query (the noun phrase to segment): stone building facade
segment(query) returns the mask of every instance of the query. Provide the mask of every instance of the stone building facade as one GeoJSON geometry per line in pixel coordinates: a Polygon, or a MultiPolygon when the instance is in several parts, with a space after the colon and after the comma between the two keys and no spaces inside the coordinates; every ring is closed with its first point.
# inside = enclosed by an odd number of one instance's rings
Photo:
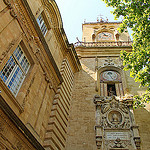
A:
{"type": "Polygon", "coordinates": [[[0,43],[1,47],[0,54],[0,92],[0,136],[0,149],[6,149],[10,150],[17,149],[23,150],[42,149],[65,149],[66,137],[68,122],[68,118],[70,106],[71,95],[74,79],[74,73],[80,70],[81,66],[73,45],[69,44],[63,28],[60,14],[57,5],[55,1],[41,0],[0,0],[0,43]]]}
{"type": "Polygon", "coordinates": [[[145,89],[138,89],[138,84],[134,83],[133,79],[129,77],[129,72],[124,72],[122,62],[119,57],[120,50],[124,50],[131,51],[131,42],[129,38],[128,31],[120,34],[116,30],[120,23],[114,23],[106,22],[102,20],[95,23],[87,23],[83,24],[83,42],[79,42],[74,45],[68,42],[62,23],[60,12],[54,0],[0,0],[0,44],[1,48],[0,53],[0,143],[0,149],[11,150],[45,150],[93,150],[100,149],[119,150],[140,149],[145,150],[150,149],[150,140],[147,138],[150,132],[149,107],[136,110],[132,110],[132,95],[141,94],[145,89]]]}

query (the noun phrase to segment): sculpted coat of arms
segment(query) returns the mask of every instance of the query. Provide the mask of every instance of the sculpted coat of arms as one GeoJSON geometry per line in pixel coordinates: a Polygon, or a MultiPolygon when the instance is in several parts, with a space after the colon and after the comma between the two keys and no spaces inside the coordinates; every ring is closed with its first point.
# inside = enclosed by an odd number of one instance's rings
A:
{"type": "Polygon", "coordinates": [[[135,122],[134,117],[132,103],[133,103],[133,99],[132,98],[124,99],[118,99],[114,96],[110,96],[106,97],[95,95],[94,98],[94,102],[96,106],[96,126],[95,124],[96,140],[97,147],[98,149],[109,150],[115,150],[119,149],[124,150],[140,150],[140,137],[138,133],[138,127],[135,122]]]}

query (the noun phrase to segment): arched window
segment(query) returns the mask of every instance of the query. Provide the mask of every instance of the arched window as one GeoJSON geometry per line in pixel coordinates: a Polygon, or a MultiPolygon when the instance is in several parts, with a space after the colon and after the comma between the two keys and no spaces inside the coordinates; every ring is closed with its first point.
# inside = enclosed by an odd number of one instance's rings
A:
{"type": "Polygon", "coordinates": [[[100,95],[103,96],[111,96],[115,95],[118,96],[122,96],[124,95],[122,83],[121,78],[120,72],[119,74],[117,71],[111,70],[106,70],[108,71],[104,71],[100,73],[100,95]]]}

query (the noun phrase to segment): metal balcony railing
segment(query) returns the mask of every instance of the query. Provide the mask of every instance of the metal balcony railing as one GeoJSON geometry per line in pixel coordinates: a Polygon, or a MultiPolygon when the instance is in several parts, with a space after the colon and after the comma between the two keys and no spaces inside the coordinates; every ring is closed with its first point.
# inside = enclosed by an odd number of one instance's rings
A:
{"type": "Polygon", "coordinates": [[[109,42],[81,42],[79,41],[73,44],[75,45],[73,46],[78,47],[121,47],[128,46],[132,46],[132,43],[134,42],[130,41],[123,41],[109,42]]]}

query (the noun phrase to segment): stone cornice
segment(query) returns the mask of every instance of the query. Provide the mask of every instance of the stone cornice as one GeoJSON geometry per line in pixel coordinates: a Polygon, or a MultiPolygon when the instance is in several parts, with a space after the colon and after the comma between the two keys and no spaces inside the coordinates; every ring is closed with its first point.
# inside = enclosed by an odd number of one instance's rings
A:
{"type": "Polygon", "coordinates": [[[86,25],[91,24],[89,25],[94,24],[119,24],[123,22],[107,22],[101,21],[103,22],[86,22],[81,25],[86,25]]]}
{"type": "Polygon", "coordinates": [[[132,51],[132,47],[130,46],[126,46],[122,47],[95,47],[97,48],[91,47],[77,47],[75,48],[78,55],[78,56],[83,57],[92,57],[90,58],[97,56],[101,57],[102,56],[108,56],[108,54],[111,56],[120,56],[120,51],[123,50],[127,50],[125,51],[130,52],[132,51]]]}
{"type": "Polygon", "coordinates": [[[31,8],[30,8],[28,3],[27,0],[23,0],[22,2],[27,11],[32,22],[39,37],[40,41],[42,44],[44,48],[51,63],[56,73],[58,78],[60,81],[61,82],[63,82],[63,80],[58,68],[54,59],[52,55],[45,39],[41,31],[35,18],[31,10],[31,8]]]}
{"type": "Polygon", "coordinates": [[[80,70],[81,66],[81,65],[78,58],[75,50],[73,45],[71,44],[69,44],[66,34],[63,27],[62,20],[60,13],[60,12],[57,5],[55,1],[49,1],[47,0],[42,2],[47,6],[47,8],[51,10],[51,9],[54,11],[51,11],[52,17],[52,19],[54,23],[52,29],[53,31],[54,29],[54,33],[57,39],[57,40],[61,46],[61,50],[64,55],[65,57],[69,51],[69,55],[70,54],[73,61],[75,65],[75,67],[77,71],[80,70]]]}
{"type": "Polygon", "coordinates": [[[67,37],[63,28],[62,20],[60,12],[56,3],[54,0],[52,1],[45,0],[44,2],[44,0],[42,1],[44,6],[46,6],[46,7],[49,12],[50,17],[51,15],[52,25],[51,29],[53,30],[58,43],[60,43],[61,47],[61,50],[64,55],[65,55],[65,53],[68,48],[69,43],[67,37]]]}
{"type": "Polygon", "coordinates": [[[59,31],[54,33],[58,34],[56,33],[60,34],[55,36],[61,38],[57,41],[60,42],[61,46],[63,46],[63,50],[66,50],[62,53],[66,52],[64,53],[68,53],[68,51],[70,55],[72,59],[72,60],[74,63],[76,69],[78,72],[81,68],[81,65],[78,57],[73,44],[69,44],[67,37],[63,28],[59,29],[58,27],[57,31],[59,31]]]}
{"type": "Polygon", "coordinates": [[[76,67],[77,71],[78,71],[82,68],[78,57],[75,49],[72,43],[71,45],[70,43],[69,48],[70,46],[69,52],[73,59],[73,61],[76,67]]]}

